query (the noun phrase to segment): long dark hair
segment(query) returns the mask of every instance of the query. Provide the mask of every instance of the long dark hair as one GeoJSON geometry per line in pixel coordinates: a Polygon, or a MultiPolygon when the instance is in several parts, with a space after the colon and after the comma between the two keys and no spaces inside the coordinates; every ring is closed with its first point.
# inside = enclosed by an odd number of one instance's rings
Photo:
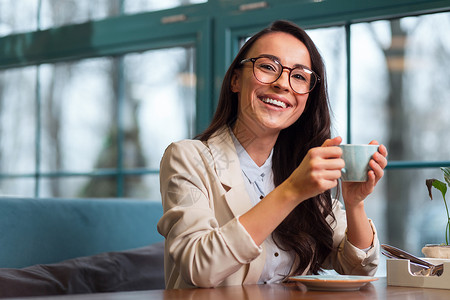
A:
{"type": "MultiPolygon", "coordinates": [[[[231,90],[231,82],[233,74],[240,66],[240,61],[246,58],[246,54],[256,41],[264,35],[275,32],[284,32],[290,34],[300,40],[306,47],[310,54],[312,70],[319,75],[320,81],[310,93],[303,113],[295,123],[281,131],[275,144],[273,153],[272,164],[275,187],[287,179],[303,160],[309,149],[320,146],[327,139],[331,137],[331,124],[326,82],[325,70],[322,58],[314,44],[306,32],[293,23],[286,21],[277,21],[250,38],[240,50],[224,77],[217,109],[210,125],[198,138],[205,141],[212,135],[225,125],[231,126],[236,120],[238,113],[238,95],[231,90]]],[[[329,215],[333,218],[330,190],[303,202],[294,209],[290,214],[276,229],[273,234],[274,240],[283,250],[295,252],[299,259],[299,263],[294,274],[302,274],[310,264],[310,273],[317,274],[321,269],[321,265],[332,248],[332,230],[326,219],[329,215]]]]}

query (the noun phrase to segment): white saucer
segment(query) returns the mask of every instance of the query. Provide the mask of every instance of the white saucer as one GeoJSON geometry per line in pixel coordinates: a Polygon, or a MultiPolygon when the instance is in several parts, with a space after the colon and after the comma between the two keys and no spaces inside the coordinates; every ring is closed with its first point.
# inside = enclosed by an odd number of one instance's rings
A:
{"type": "Polygon", "coordinates": [[[372,281],[378,280],[378,278],[367,276],[336,275],[307,275],[305,276],[295,276],[289,277],[290,280],[300,282],[309,288],[307,289],[314,290],[341,291],[352,291],[359,290],[363,286],[372,281]]]}

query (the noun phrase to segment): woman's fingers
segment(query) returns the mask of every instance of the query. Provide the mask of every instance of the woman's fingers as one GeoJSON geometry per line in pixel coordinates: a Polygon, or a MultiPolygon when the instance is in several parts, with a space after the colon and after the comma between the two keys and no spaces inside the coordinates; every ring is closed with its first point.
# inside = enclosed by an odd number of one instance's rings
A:
{"type": "MultiPolygon", "coordinates": [[[[338,147],[331,147],[320,147],[311,149],[309,153],[309,165],[310,175],[312,180],[317,182],[322,187],[321,180],[327,181],[322,184],[329,188],[330,184],[328,181],[335,181],[341,177],[341,169],[346,165],[341,157],[343,151],[338,147]]],[[[335,183],[331,183],[334,187],[337,182],[335,183]]]]}
{"type": "Polygon", "coordinates": [[[336,186],[339,178],[341,177],[341,170],[345,165],[344,161],[341,159],[342,151],[339,147],[334,147],[341,142],[341,137],[326,140],[321,147],[317,147],[310,149],[301,164],[293,173],[290,177],[290,182],[292,182],[295,190],[299,193],[299,197],[306,199],[323,192],[336,186]]]}
{"type": "Polygon", "coordinates": [[[322,145],[322,147],[337,146],[342,142],[342,138],[339,136],[336,137],[332,139],[329,139],[325,140],[325,141],[322,145]]]}
{"type": "MultiPolygon", "coordinates": [[[[377,152],[373,155],[371,160],[369,164],[374,173],[376,177],[377,181],[384,175],[384,169],[387,165],[387,150],[385,146],[384,145],[380,145],[377,152]]],[[[375,140],[370,143],[374,143],[378,144],[375,140]]]]}
{"type": "Polygon", "coordinates": [[[372,159],[369,163],[369,165],[372,170],[368,172],[372,172],[374,175],[377,181],[383,177],[384,175],[384,168],[381,167],[380,164],[379,164],[372,159]]]}
{"type": "Polygon", "coordinates": [[[339,169],[337,170],[329,170],[325,172],[323,177],[325,180],[332,181],[338,180],[341,176],[341,170],[339,169]]]}
{"type": "Polygon", "coordinates": [[[373,158],[379,163],[382,168],[385,168],[387,164],[387,160],[386,158],[388,154],[387,149],[382,143],[381,145],[375,140],[374,140],[369,143],[371,145],[379,145],[378,150],[374,155],[373,158]]]}
{"type": "Polygon", "coordinates": [[[342,151],[343,150],[338,147],[332,147],[329,146],[325,147],[319,147],[310,149],[308,153],[311,159],[312,160],[316,159],[318,160],[322,160],[325,162],[330,162],[327,160],[331,160],[342,157],[342,151]]]}

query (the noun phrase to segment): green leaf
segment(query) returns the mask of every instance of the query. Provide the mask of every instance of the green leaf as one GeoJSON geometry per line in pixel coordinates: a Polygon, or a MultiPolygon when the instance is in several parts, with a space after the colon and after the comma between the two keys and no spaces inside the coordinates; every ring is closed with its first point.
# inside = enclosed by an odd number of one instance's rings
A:
{"type": "Polygon", "coordinates": [[[450,186],[450,167],[442,167],[441,169],[444,173],[444,178],[448,185],[450,186]]]}
{"type": "Polygon", "coordinates": [[[432,183],[432,186],[439,190],[442,194],[445,200],[445,195],[447,191],[447,187],[445,183],[435,179],[432,183]]]}

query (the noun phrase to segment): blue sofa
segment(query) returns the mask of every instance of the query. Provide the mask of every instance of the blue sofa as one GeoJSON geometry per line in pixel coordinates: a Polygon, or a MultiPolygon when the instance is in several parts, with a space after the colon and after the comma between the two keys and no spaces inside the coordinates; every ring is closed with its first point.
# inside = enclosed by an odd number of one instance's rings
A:
{"type": "Polygon", "coordinates": [[[30,296],[103,292],[164,288],[163,259],[163,237],[156,231],[156,225],[162,214],[162,206],[160,202],[123,199],[43,199],[0,197],[0,297],[30,296]]]}

